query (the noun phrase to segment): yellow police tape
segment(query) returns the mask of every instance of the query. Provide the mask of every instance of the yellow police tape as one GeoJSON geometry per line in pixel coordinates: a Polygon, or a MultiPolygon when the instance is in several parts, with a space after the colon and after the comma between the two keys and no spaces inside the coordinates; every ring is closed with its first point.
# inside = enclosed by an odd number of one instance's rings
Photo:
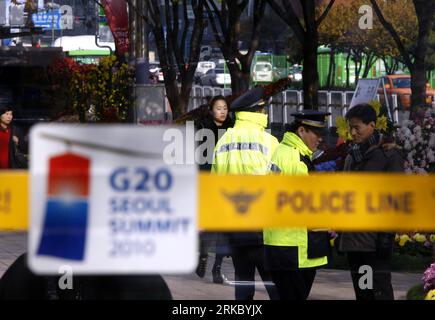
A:
{"type": "MultiPolygon", "coordinates": [[[[288,227],[305,226],[311,229],[326,228],[337,230],[402,230],[435,231],[435,175],[421,176],[383,174],[319,174],[306,177],[292,177],[276,175],[262,176],[222,176],[201,173],[199,177],[199,227],[203,230],[254,230],[266,227],[288,227]]],[[[21,171],[0,173],[0,230],[26,230],[28,226],[28,172],[21,171]]]]}
{"type": "Polygon", "coordinates": [[[200,210],[199,223],[200,227],[206,230],[243,230],[260,229],[266,227],[305,226],[311,229],[326,228],[337,230],[408,230],[431,231],[435,230],[435,175],[419,176],[382,174],[319,174],[303,177],[293,177],[276,175],[262,176],[211,176],[201,175],[199,186],[200,190],[199,205],[200,210]]]}

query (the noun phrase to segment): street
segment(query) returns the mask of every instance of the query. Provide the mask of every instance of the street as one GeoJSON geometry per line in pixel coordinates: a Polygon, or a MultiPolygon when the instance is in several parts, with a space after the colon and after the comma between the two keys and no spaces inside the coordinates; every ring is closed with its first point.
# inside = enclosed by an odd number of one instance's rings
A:
{"type": "MultiPolygon", "coordinates": [[[[206,275],[202,280],[194,273],[186,275],[163,275],[175,300],[234,300],[234,269],[230,258],[225,258],[222,265],[223,276],[226,280],[224,284],[213,284],[212,279],[211,270],[214,259],[213,255],[211,254],[208,261],[206,275]]],[[[355,300],[349,272],[341,270],[320,270],[317,274],[309,299],[312,300],[355,300]]],[[[4,273],[10,264],[21,254],[26,251],[27,243],[27,233],[8,233],[4,232],[0,234],[0,278],[4,273]]],[[[392,272],[392,276],[395,299],[400,300],[406,299],[406,293],[409,288],[421,281],[421,274],[417,273],[392,272]]],[[[257,284],[255,298],[257,300],[267,300],[268,298],[266,290],[262,284],[257,284]]],[[[257,281],[261,280],[257,274],[257,281]]]]}

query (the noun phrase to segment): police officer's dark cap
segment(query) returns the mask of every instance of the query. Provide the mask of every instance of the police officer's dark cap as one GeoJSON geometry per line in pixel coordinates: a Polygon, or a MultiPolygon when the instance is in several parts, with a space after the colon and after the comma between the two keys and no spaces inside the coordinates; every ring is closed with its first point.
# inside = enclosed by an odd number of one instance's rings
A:
{"type": "Polygon", "coordinates": [[[256,87],[246,92],[233,101],[230,106],[230,111],[254,111],[266,106],[266,105],[270,103],[270,97],[265,97],[264,92],[264,88],[260,87],[256,87]]]}
{"type": "Polygon", "coordinates": [[[332,114],[330,113],[321,111],[313,110],[304,110],[299,112],[290,114],[295,118],[295,122],[299,123],[310,128],[311,130],[320,135],[327,133],[327,128],[326,117],[332,114]]]}

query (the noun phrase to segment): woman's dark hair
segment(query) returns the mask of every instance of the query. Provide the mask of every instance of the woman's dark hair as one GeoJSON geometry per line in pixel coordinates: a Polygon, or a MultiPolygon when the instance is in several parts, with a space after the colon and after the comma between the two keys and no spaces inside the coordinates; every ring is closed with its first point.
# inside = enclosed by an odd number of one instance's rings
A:
{"type": "Polygon", "coordinates": [[[355,118],[360,119],[364,124],[368,124],[372,121],[376,123],[376,112],[372,106],[368,104],[358,104],[353,107],[347,112],[345,117],[347,121],[353,118],[355,118]]]}
{"type": "Polygon", "coordinates": [[[0,115],[2,115],[7,112],[10,111],[14,112],[13,111],[13,110],[12,106],[8,105],[4,105],[6,106],[1,106],[0,109],[0,115]]]}
{"type": "Polygon", "coordinates": [[[209,107],[210,111],[213,109],[213,105],[214,105],[216,101],[221,100],[225,100],[223,101],[227,102],[225,97],[222,95],[219,95],[215,96],[211,99],[209,103],[209,107]]]}

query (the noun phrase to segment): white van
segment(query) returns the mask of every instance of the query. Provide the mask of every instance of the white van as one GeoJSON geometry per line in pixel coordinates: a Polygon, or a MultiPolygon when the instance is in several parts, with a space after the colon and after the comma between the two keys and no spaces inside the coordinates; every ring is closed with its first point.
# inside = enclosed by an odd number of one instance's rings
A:
{"type": "Polygon", "coordinates": [[[213,69],[217,66],[216,65],[215,62],[211,61],[199,61],[197,67],[196,71],[198,74],[199,75],[204,75],[208,70],[213,69]]]}
{"type": "Polygon", "coordinates": [[[254,64],[252,71],[253,82],[272,82],[273,80],[273,72],[272,70],[273,68],[271,63],[266,61],[259,61],[254,64]]]}

